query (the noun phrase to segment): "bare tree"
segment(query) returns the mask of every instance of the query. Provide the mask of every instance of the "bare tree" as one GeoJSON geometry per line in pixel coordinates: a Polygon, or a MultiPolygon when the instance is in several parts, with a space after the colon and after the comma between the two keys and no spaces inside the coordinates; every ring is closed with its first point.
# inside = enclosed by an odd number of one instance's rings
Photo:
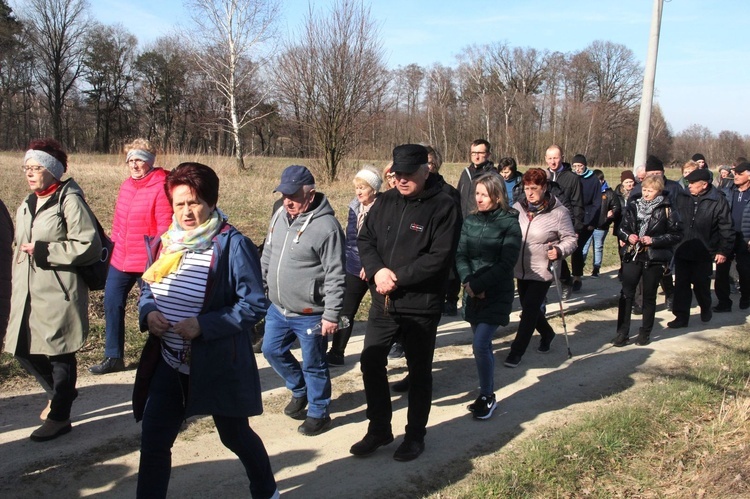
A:
{"type": "Polygon", "coordinates": [[[310,9],[303,29],[304,33],[299,43],[288,42],[282,55],[274,67],[278,92],[287,114],[300,127],[307,127],[323,155],[327,175],[330,180],[335,179],[340,161],[353,150],[359,135],[378,119],[380,112],[371,108],[372,103],[382,102],[387,85],[387,72],[384,67],[382,46],[377,28],[371,18],[369,8],[352,0],[338,0],[329,15],[317,15],[310,9]]]}
{"type": "Polygon", "coordinates": [[[86,0],[28,0],[24,13],[24,22],[28,25],[33,36],[31,40],[39,62],[35,67],[35,75],[46,98],[46,105],[51,117],[54,138],[63,141],[63,117],[66,100],[81,73],[85,47],[84,42],[88,19],[86,0]]]}
{"type": "Polygon", "coordinates": [[[197,29],[190,32],[190,38],[197,46],[195,51],[196,61],[200,69],[226,101],[226,112],[221,119],[221,126],[230,133],[234,141],[234,150],[238,169],[245,169],[242,131],[244,127],[258,117],[256,109],[263,101],[262,97],[241,105],[241,92],[248,92],[258,71],[267,60],[269,51],[268,42],[275,36],[274,23],[278,16],[279,4],[277,0],[188,0],[187,5],[191,8],[193,21],[197,29]]]}
{"type": "Polygon", "coordinates": [[[176,36],[158,38],[147,50],[139,55],[133,65],[136,82],[136,93],[142,112],[139,134],[144,135],[151,140],[158,140],[164,150],[178,149],[186,138],[186,119],[185,114],[193,103],[188,101],[186,96],[188,84],[187,80],[190,52],[184,48],[176,36]],[[184,133],[175,133],[179,128],[184,133]]]}
{"type": "MultiPolygon", "coordinates": [[[[107,26],[96,23],[89,29],[86,39],[83,76],[90,87],[84,91],[91,106],[93,106],[96,120],[96,134],[94,140],[94,150],[106,153],[110,152],[113,128],[117,124],[117,131],[122,132],[124,110],[132,93],[132,65],[137,44],[137,39],[121,25],[107,26]]],[[[119,138],[123,138],[121,132],[119,138]]]]}

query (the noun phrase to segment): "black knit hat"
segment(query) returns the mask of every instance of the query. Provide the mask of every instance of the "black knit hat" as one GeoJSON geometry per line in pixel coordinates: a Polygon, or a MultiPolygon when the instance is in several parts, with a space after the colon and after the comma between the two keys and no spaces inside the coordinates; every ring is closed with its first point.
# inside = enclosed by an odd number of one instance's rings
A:
{"type": "Polygon", "coordinates": [[[424,146],[417,144],[406,144],[395,147],[393,151],[393,164],[390,171],[396,173],[403,173],[410,174],[417,171],[419,167],[428,163],[428,154],[427,150],[424,146]]]}
{"type": "Polygon", "coordinates": [[[696,169],[690,173],[685,177],[688,182],[691,183],[698,181],[703,181],[710,182],[711,178],[709,171],[706,169],[696,169]]]}
{"type": "Polygon", "coordinates": [[[705,156],[699,153],[697,153],[692,156],[691,160],[696,162],[700,160],[706,161],[705,156]]]}
{"type": "Polygon", "coordinates": [[[646,161],[645,168],[646,172],[653,171],[664,171],[664,167],[663,163],[660,159],[653,155],[649,155],[646,161]]]}
{"type": "Polygon", "coordinates": [[[585,156],[581,154],[577,154],[571,159],[571,164],[575,164],[577,163],[584,164],[582,165],[587,166],[587,161],[585,156]]]}

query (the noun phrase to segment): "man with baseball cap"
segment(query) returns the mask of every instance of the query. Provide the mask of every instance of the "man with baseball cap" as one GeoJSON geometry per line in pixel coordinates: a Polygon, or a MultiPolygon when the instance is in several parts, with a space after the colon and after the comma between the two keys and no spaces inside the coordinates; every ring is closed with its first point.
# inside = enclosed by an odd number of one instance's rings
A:
{"type": "Polygon", "coordinates": [[[343,301],[345,283],[343,231],[326,196],[316,191],[314,177],[305,166],[291,165],[283,171],[280,183],[275,190],[283,195],[282,206],[272,216],[261,260],[263,276],[271,304],[267,314],[262,351],[272,368],[284,379],[293,397],[284,410],[286,416],[304,421],[297,431],[308,436],[318,435],[331,427],[329,408],[331,396],[331,382],[326,358],[327,336],[336,332],[343,301]],[[295,339],[299,340],[303,361],[302,367],[290,351],[295,339]]]}
{"type": "Polygon", "coordinates": [[[739,275],[740,294],[739,308],[743,310],[750,308],[750,163],[742,162],[735,167],[732,187],[724,191],[728,203],[735,235],[733,243],[733,250],[725,262],[716,267],[715,293],[720,303],[712,310],[716,312],[731,312],[732,304],[730,297],[730,268],[732,260],[736,258],[736,268],[739,275]]]}
{"type": "Polygon", "coordinates": [[[682,239],[675,248],[674,261],[675,288],[674,292],[673,311],[675,319],[667,324],[669,328],[682,328],[688,326],[692,299],[691,287],[699,306],[701,322],[707,323],[712,319],[710,284],[714,261],[718,265],[725,263],[727,255],[731,254],[734,240],[728,203],[723,195],[710,182],[711,178],[707,169],[695,169],[685,177],[690,196],[678,196],[676,208],[683,223],[684,234],[682,239]]]}
{"type": "Polygon", "coordinates": [[[447,275],[457,247],[459,210],[449,195],[443,192],[436,176],[428,171],[428,151],[422,145],[406,144],[394,148],[392,172],[396,174],[396,187],[383,193],[374,205],[361,230],[358,242],[360,258],[370,285],[372,300],[361,358],[361,366],[367,403],[368,430],[363,439],[352,446],[350,452],[357,456],[365,456],[393,441],[391,400],[386,368],[388,353],[394,336],[401,334],[408,367],[409,386],[407,423],[405,438],[392,457],[399,461],[409,461],[417,458],[423,451],[432,394],[432,365],[437,328],[440,319],[447,275]]]}

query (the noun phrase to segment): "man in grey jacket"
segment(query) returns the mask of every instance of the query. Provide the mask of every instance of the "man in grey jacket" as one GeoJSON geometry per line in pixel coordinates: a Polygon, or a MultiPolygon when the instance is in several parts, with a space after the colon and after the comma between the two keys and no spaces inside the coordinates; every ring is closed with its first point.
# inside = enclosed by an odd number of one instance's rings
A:
{"type": "Polygon", "coordinates": [[[326,358],[327,336],[336,332],[343,303],[345,277],[344,262],[344,233],[327,198],[321,193],[316,192],[314,177],[305,166],[291,165],[283,171],[280,184],[275,190],[283,195],[283,205],[272,216],[261,260],[264,281],[271,304],[267,314],[262,350],[265,357],[273,368],[286,382],[286,387],[292,391],[292,399],[284,410],[285,414],[294,419],[304,420],[298,431],[304,435],[318,435],[331,427],[329,411],[331,384],[326,358]],[[303,360],[302,367],[290,351],[295,339],[299,339],[303,360]]]}

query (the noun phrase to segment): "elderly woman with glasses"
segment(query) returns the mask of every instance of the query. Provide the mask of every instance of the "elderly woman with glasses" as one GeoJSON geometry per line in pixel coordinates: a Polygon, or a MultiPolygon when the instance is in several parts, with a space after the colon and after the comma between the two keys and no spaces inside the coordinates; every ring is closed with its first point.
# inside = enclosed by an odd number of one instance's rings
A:
{"type": "Polygon", "coordinates": [[[35,377],[47,394],[48,404],[39,417],[45,422],[30,435],[33,441],[50,441],[71,431],[71,407],[76,396],[77,366],[76,353],[85,343],[89,327],[88,316],[88,289],[76,267],[92,264],[100,256],[101,244],[94,217],[84,199],[83,191],[73,179],[61,180],[67,169],[67,154],[55,139],[38,139],[31,142],[24,158],[23,171],[31,193],[22,203],[16,212],[15,254],[13,266],[11,309],[5,351],[16,356],[23,368],[35,377]]]}
{"type": "Polygon", "coordinates": [[[165,231],[171,221],[172,209],[163,189],[167,173],[164,169],[154,166],[156,150],[148,140],[139,138],[124,146],[129,176],[121,185],[116,202],[111,235],[114,247],[104,293],[105,327],[105,349],[103,362],[88,368],[91,373],[99,375],[124,370],[125,316],[126,299],[134,284],[140,283],[140,277],[146,266],[147,253],[145,249],[144,238],[157,236],[165,231]]]}

